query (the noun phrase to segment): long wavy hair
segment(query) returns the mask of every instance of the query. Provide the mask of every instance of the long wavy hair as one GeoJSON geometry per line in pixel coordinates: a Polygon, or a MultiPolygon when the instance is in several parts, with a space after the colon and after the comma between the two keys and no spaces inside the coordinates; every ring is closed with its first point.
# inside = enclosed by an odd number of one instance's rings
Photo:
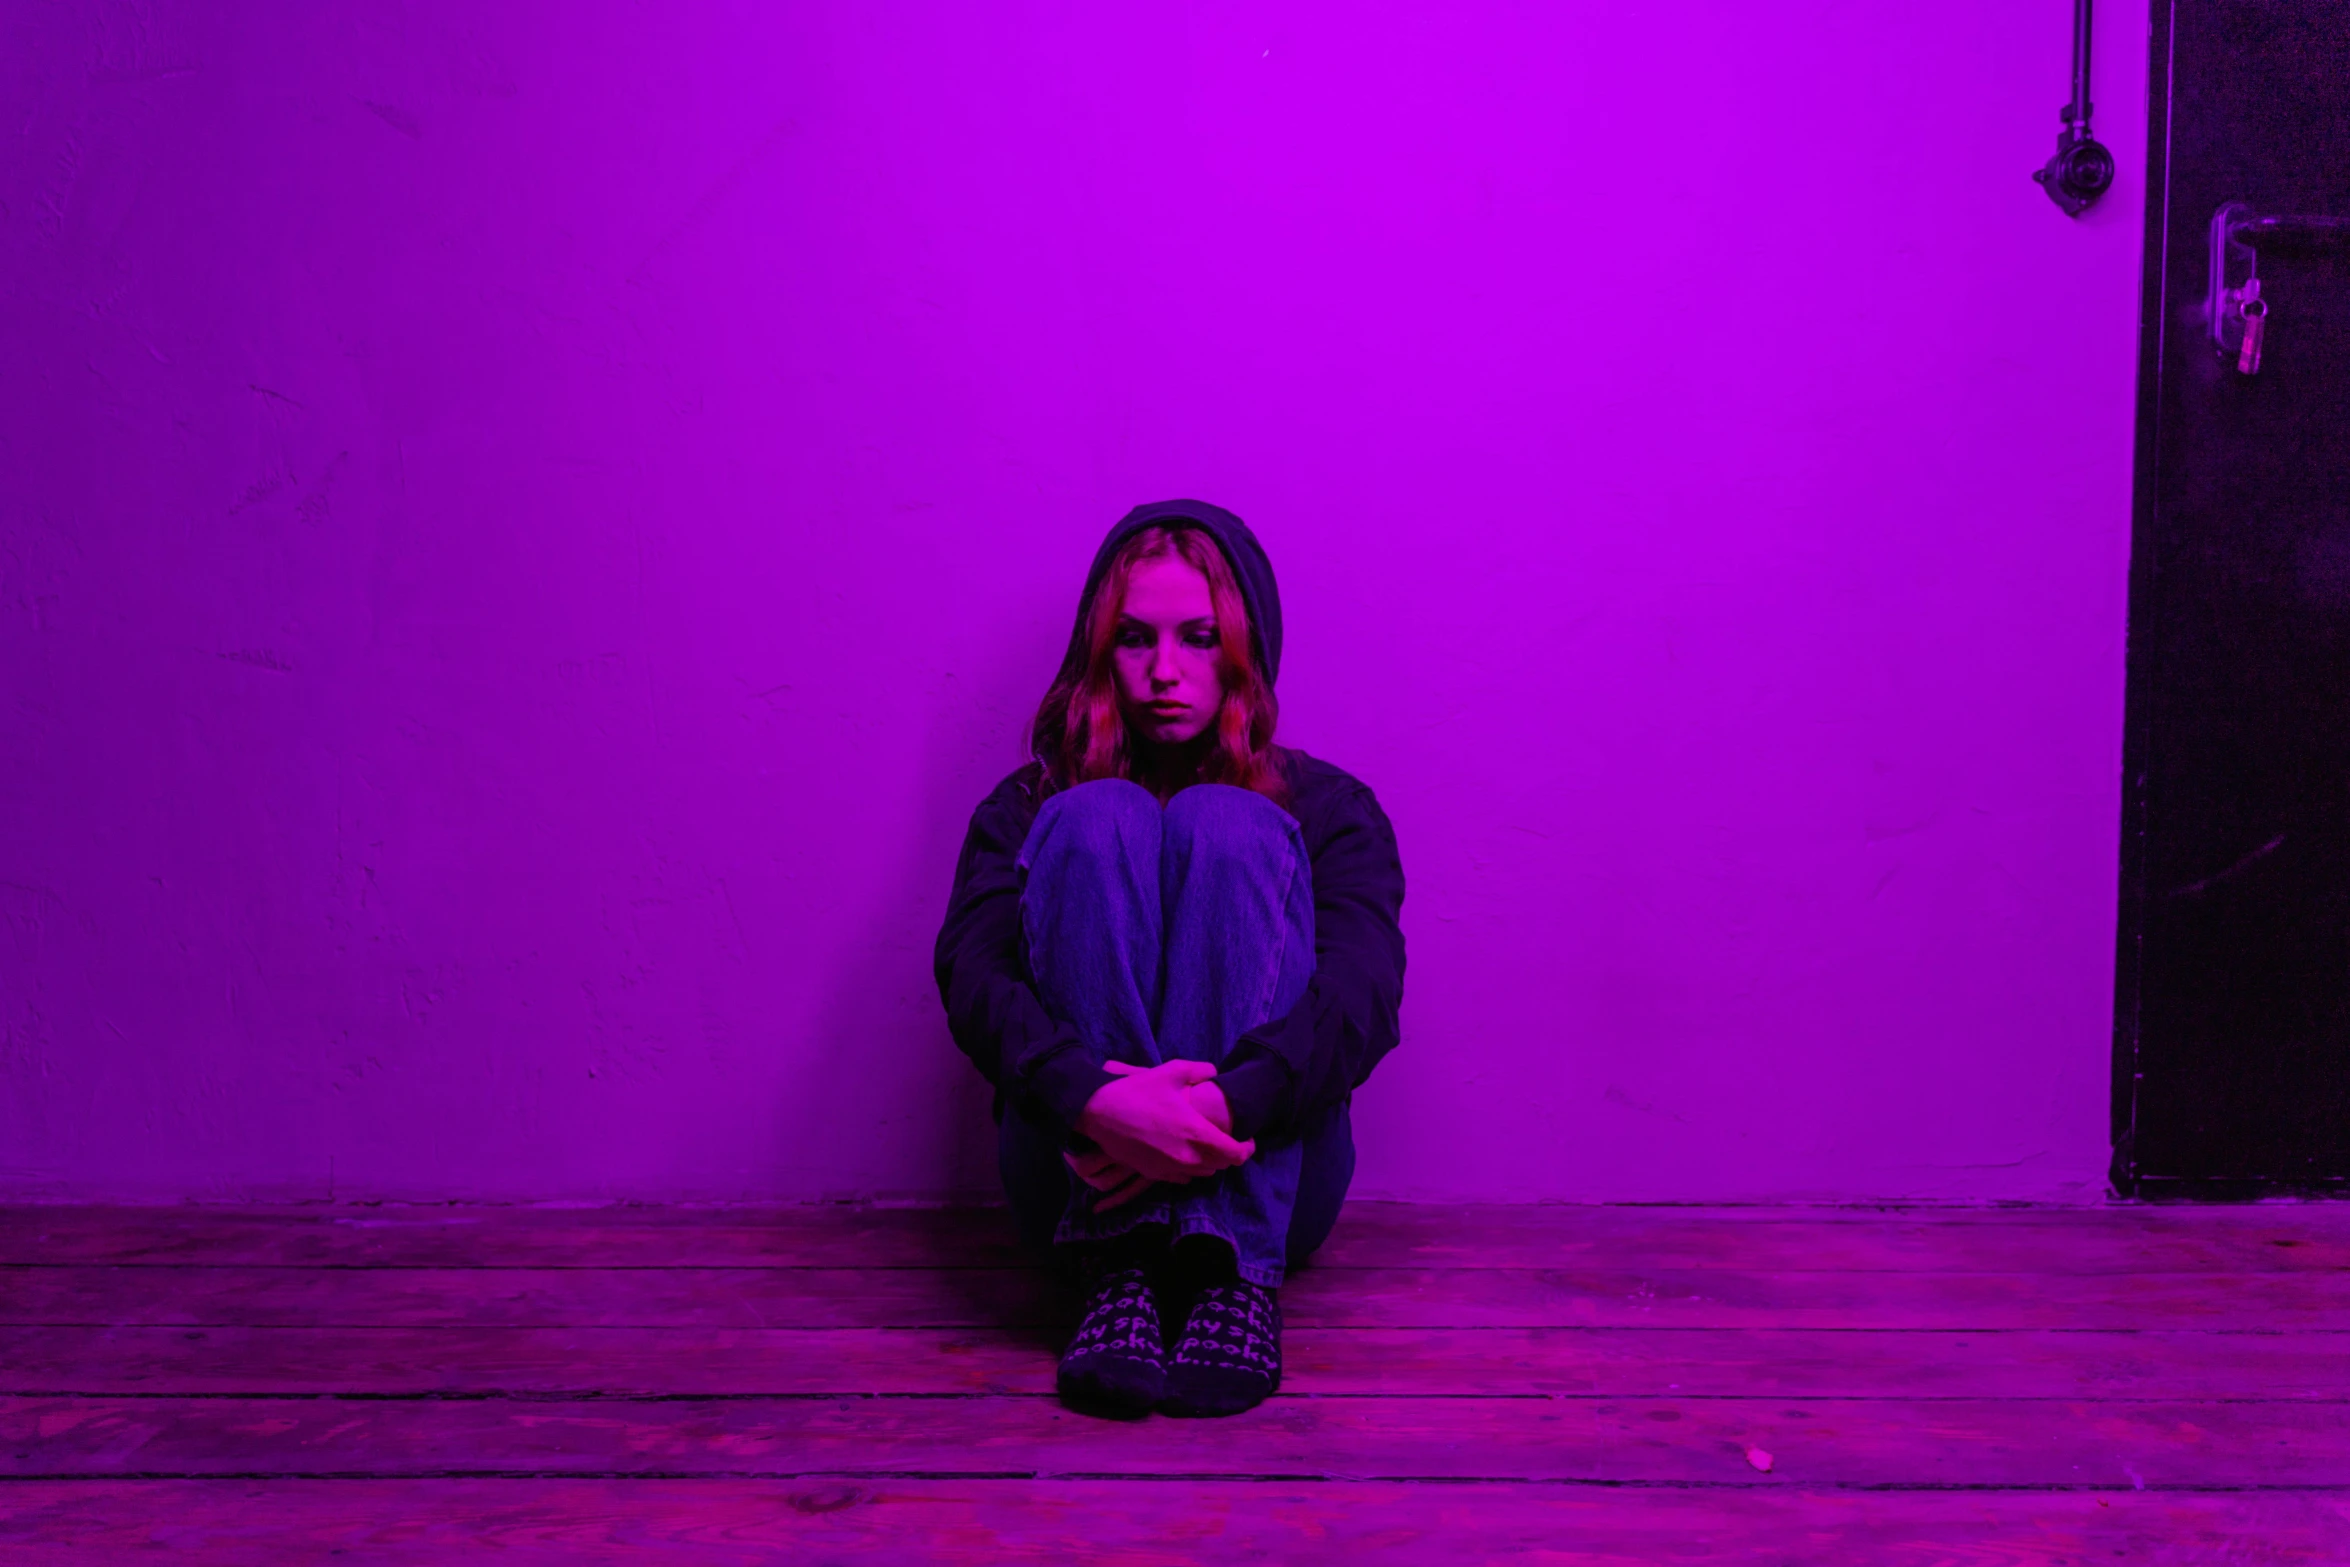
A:
{"type": "Polygon", "coordinates": [[[1143,562],[1170,557],[1182,559],[1206,577],[1218,634],[1223,697],[1214,725],[1216,743],[1203,760],[1198,781],[1237,785],[1287,806],[1288,780],[1273,739],[1278,717],[1278,699],[1254,660],[1246,603],[1229,565],[1213,537],[1200,528],[1153,526],[1137,532],[1113,557],[1091,602],[1089,614],[1038,710],[1030,735],[1031,754],[1042,770],[1046,795],[1100,778],[1134,778],[1134,739],[1120,710],[1114,667],[1115,635],[1131,575],[1143,562]]]}

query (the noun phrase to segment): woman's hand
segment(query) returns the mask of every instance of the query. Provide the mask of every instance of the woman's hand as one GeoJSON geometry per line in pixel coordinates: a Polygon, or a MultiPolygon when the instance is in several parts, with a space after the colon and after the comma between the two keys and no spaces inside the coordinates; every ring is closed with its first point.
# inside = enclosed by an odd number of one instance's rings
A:
{"type": "MultiPolygon", "coordinates": [[[[1144,1193],[1152,1183],[1097,1148],[1082,1154],[1064,1151],[1064,1160],[1078,1177],[1104,1195],[1093,1203],[1093,1212],[1104,1212],[1124,1205],[1144,1193]]],[[[1186,1090],[1196,1110],[1221,1132],[1231,1132],[1229,1104],[1220,1089],[1211,1082],[1199,1082],[1186,1090]]],[[[1115,1062],[1108,1068],[1121,1076],[1139,1070],[1115,1062]]]]}
{"type": "Polygon", "coordinates": [[[1221,1088],[1211,1081],[1203,1081],[1192,1085],[1188,1091],[1194,1105],[1206,1119],[1220,1131],[1229,1135],[1232,1129],[1229,1104],[1221,1088]]]}
{"type": "Polygon", "coordinates": [[[1078,1177],[1101,1194],[1092,1205],[1092,1211],[1100,1213],[1125,1205],[1146,1191],[1152,1183],[1097,1148],[1084,1153],[1064,1151],[1064,1160],[1078,1177]]]}
{"type": "Polygon", "coordinates": [[[1178,1059],[1148,1069],[1114,1061],[1105,1064],[1116,1080],[1097,1091],[1080,1115],[1075,1129],[1098,1144],[1098,1153],[1066,1157],[1073,1171],[1106,1197],[1094,1203],[1097,1212],[1129,1202],[1153,1181],[1182,1183],[1237,1165],[1254,1155],[1254,1142],[1238,1143],[1229,1136],[1229,1112],[1220,1093],[1208,1081],[1215,1073],[1214,1064],[1178,1059]]]}
{"type": "MultiPolygon", "coordinates": [[[[1075,1174],[1102,1195],[1092,1204],[1093,1212],[1105,1212],[1127,1204],[1144,1193],[1153,1182],[1099,1147],[1083,1154],[1064,1152],[1064,1160],[1075,1174]]],[[[1183,1091],[1193,1108],[1217,1131],[1229,1135],[1231,1126],[1228,1102],[1213,1081],[1193,1081],[1183,1091]]],[[[1112,1061],[1105,1068],[1115,1076],[1130,1077],[1152,1070],[1112,1061]]],[[[1190,1075],[1212,1074],[1213,1067],[1198,1063],[1186,1063],[1198,1070],[1190,1075]]],[[[1253,1151],[1254,1143],[1234,1145],[1253,1151]]],[[[1176,1185],[1196,1177],[1174,1178],[1176,1185]]]]}

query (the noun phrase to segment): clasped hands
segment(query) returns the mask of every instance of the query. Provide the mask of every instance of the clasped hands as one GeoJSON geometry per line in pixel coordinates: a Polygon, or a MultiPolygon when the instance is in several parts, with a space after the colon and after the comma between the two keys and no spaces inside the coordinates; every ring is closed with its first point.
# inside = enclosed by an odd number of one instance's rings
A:
{"type": "Polygon", "coordinates": [[[1128,1204],[1154,1183],[1181,1184],[1238,1165],[1254,1155],[1255,1143],[1232,1139],[1229,1105],[1213,1081],[1214,1064],[1178,1058],[1147,1069],[1115,1060],[1103,1064],[1114,1080],[1095,1092],[1081,1113],[1074,1128],[1097,1146],[1086,1153],[1063,1152],[1072,1171],[1100,1194],[1092,1206],[1097,1213],[1128,1204]]]}

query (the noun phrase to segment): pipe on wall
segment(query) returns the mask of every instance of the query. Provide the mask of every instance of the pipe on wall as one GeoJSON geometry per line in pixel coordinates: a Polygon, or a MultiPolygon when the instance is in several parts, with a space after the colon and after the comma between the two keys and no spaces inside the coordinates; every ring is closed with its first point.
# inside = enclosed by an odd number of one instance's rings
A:
{"type": "Polygon", "coordinates": [[[2073,34],[2071,99],[2060,111],[2062,126],[2053,157],[2032,176],[2067,215],[2077,217],[2109,189],[2116,175],[2115,159],[2091,134],[2091,84],[2092,0],[2075,0],[2073,34]]]}

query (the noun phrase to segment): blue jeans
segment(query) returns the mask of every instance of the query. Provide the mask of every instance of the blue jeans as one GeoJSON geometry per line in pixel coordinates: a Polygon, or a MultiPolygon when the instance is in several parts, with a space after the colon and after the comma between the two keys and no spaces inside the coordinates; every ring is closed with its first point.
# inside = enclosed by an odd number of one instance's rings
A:
{"type": "MultiPolygon", "coordinates": [[[[1304,993],[1315,963],[1311,871],[1296,821],[1261,795],[1221,784],[1183,789],[1166,806],[1128,780],[1098,780],[1055,794],[1045,802],[1020,852],[1022,921],[1030,973],[1045,1007],[1106,1058],[1146,1066],[1177,1058],[1221,1062],[1243,1032],[1293,1009],[1304,993]]],[[[1256,1155],[1241,1165],[1181,1186],[1155,1186],[1123,1207],[1096,1214],[1093,1193],[1062,1161],[1068,1129],[1007,1105],[999,1126],[999,1159],[1014,1215],[1030,1239],[1069,1245],[1105,1240],[1145,1225],[1168,1225],[1174,1237],[1209,1234],[1231,1245],[1241,1277],[1269,1288],[1328,1235],[1354,1166],[1351,1127],[1343,1103],[1322,1114],[1300,1135],[1258,1140],[1256,1155]]]]}

